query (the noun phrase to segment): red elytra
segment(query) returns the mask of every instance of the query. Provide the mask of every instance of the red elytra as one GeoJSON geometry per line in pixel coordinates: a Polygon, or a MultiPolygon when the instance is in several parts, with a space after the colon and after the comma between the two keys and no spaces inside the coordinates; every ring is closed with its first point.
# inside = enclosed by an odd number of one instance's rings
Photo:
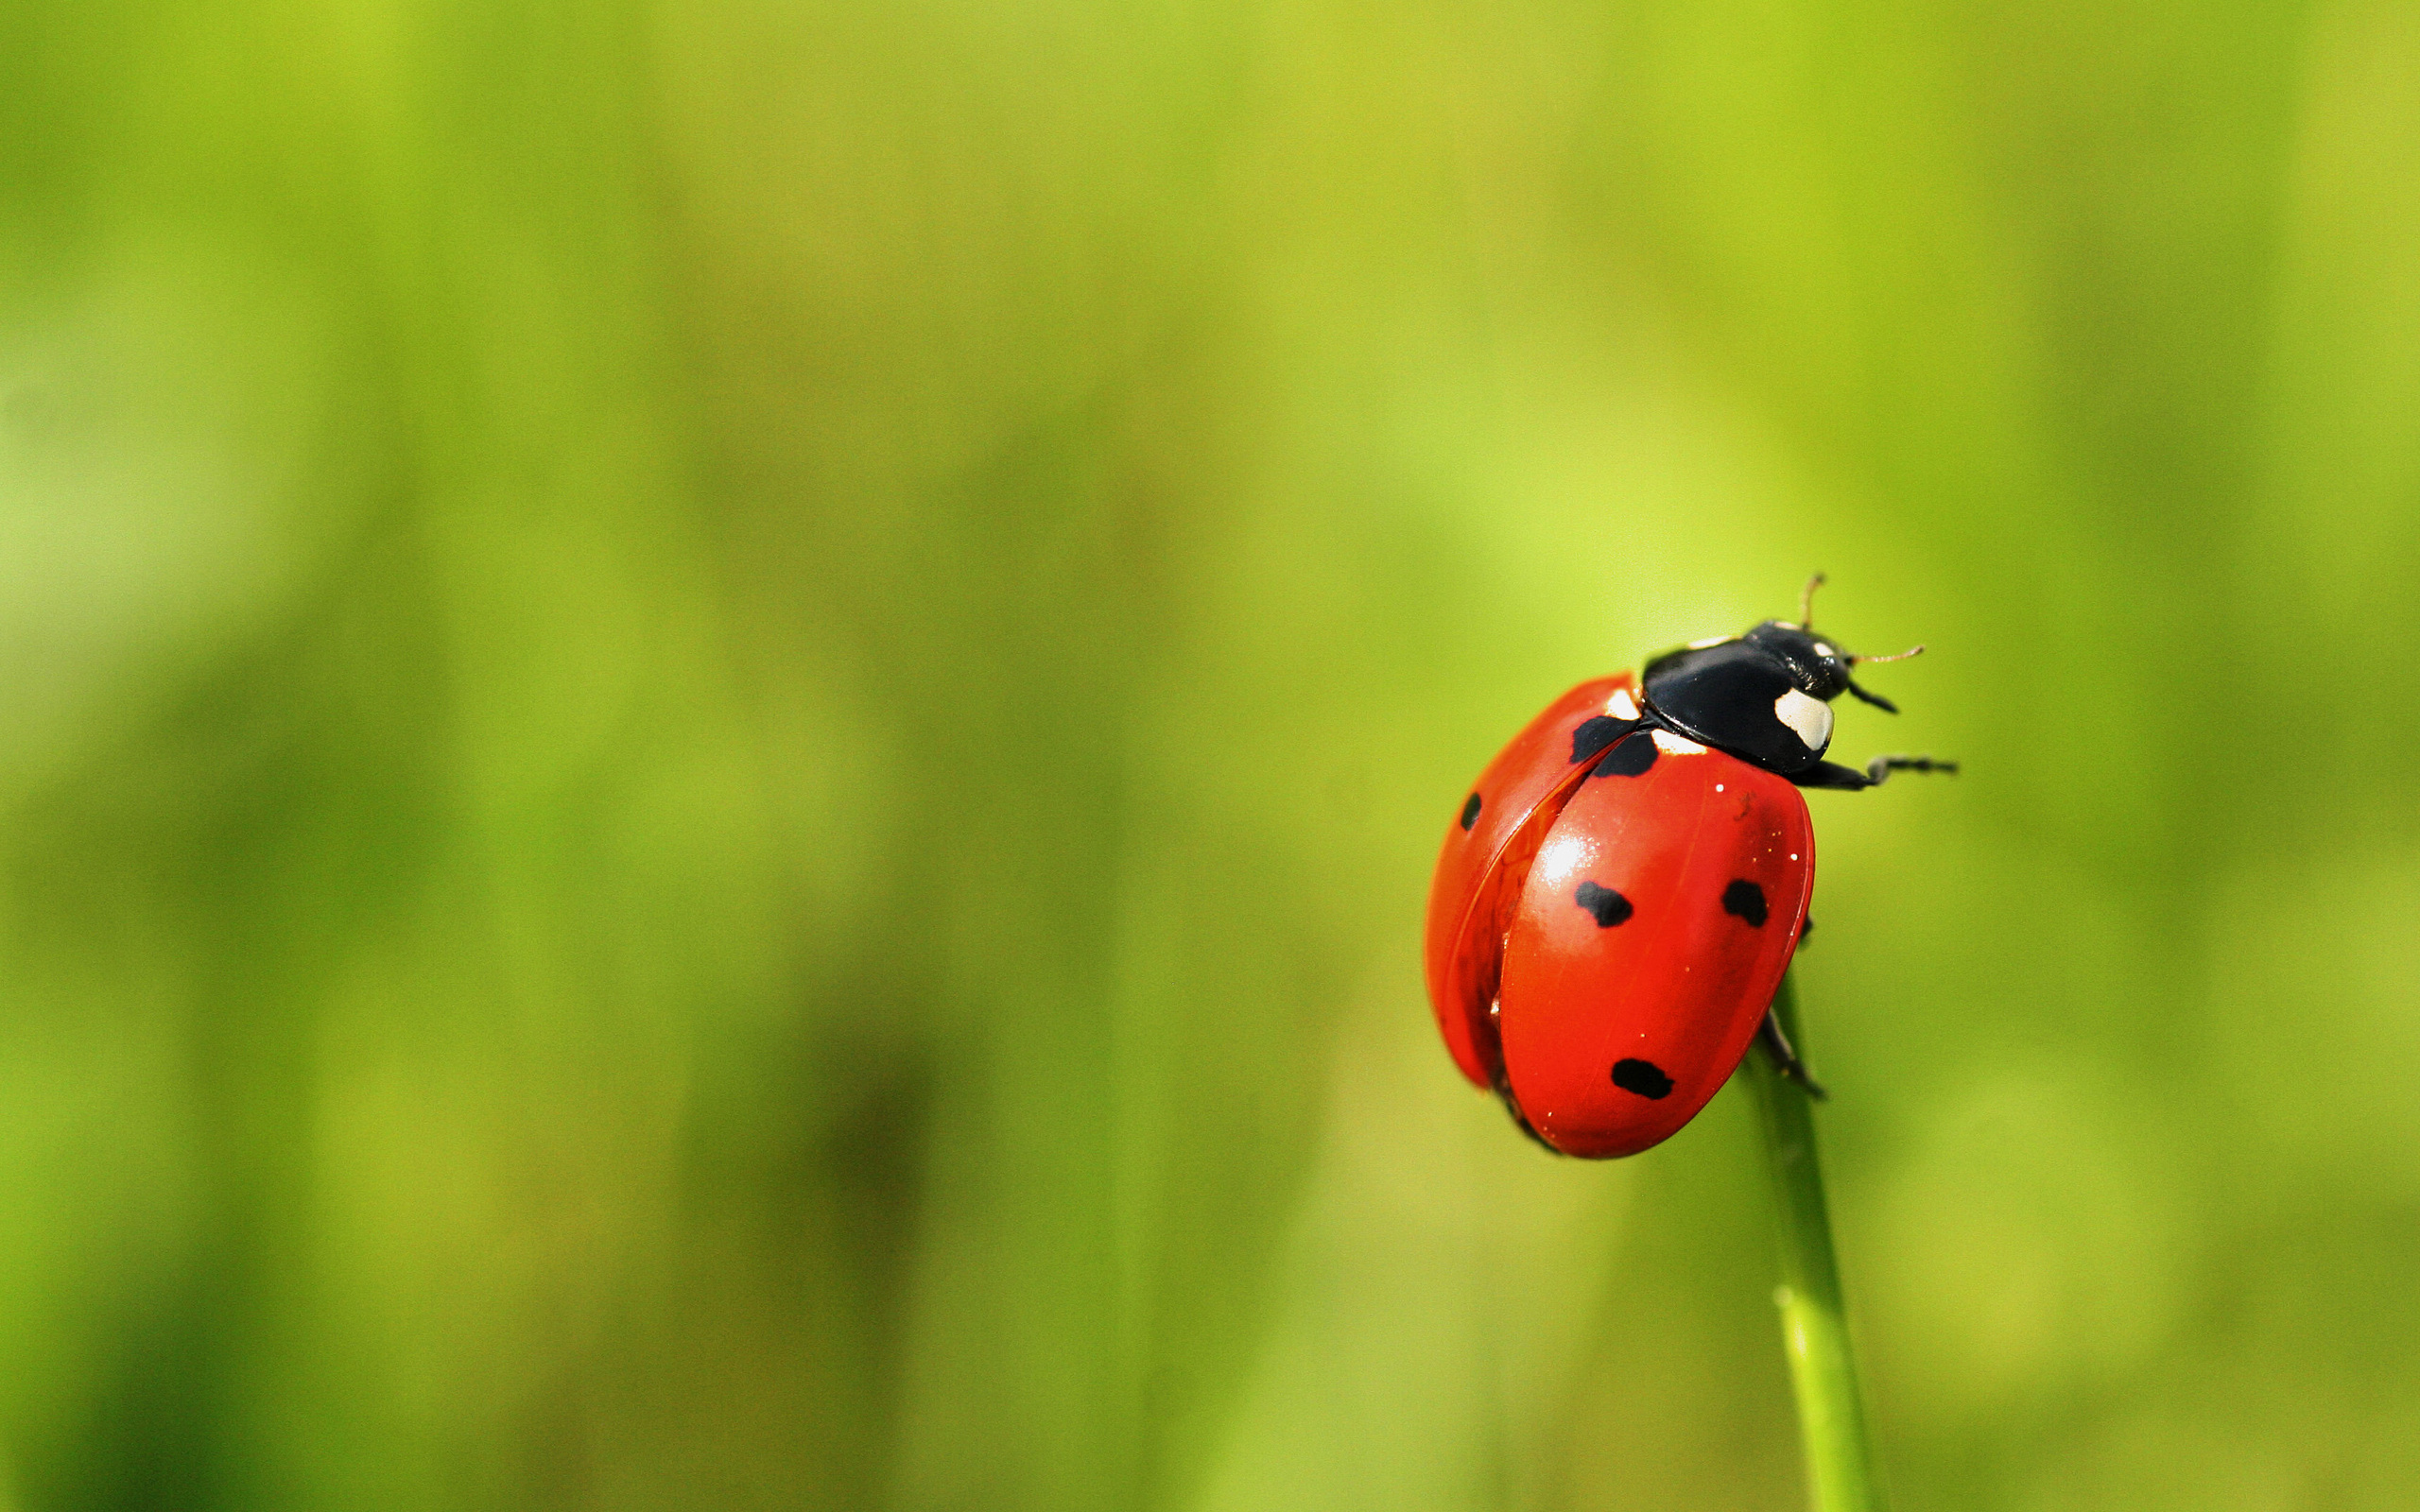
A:
{"type": "Polygon", "coordinates": [[[1442,1033],[1460,1069],[1476,1085],[1495,1090],[1543,1141],[1566,1154],[1603,1158],[1635,1154],[1671,1136],[1706,1104],[1747,1052],[1804,928],[1813,876],[1813,833],[1806,805],[1790,780],[1668,731],[1637,728],[1637,684],[1627,674],[1581,684],[1547,709],[1488,765],[1472,795],[1478,809],[1449,827],[1431,887],[1426,940],[1426,978],[1442,1033]]]}
{"type": "Polygon", "coordinates": [[[1601,746],[1574,760],[1574,732],[1593,719],[1635,720],[1637,690],[1634,677],[1626,673],[1583,683],[1563,696],[1533,719],[1484,769],[1460,820],[1449,829],[1433,878],[1426,917],[1425,960],[1427,988],[1443,1040],[1464,1075],[1483,1089],[1493,1086],[1496,1038],[1489,1020],[1501,952],[1464,946],[1471,936],[1499,938],[1510,919],[1496,916],[1512,902],[1502,895],[1507,879],[1517,883],[1571,786],[1583,778],[1601,746]]]}

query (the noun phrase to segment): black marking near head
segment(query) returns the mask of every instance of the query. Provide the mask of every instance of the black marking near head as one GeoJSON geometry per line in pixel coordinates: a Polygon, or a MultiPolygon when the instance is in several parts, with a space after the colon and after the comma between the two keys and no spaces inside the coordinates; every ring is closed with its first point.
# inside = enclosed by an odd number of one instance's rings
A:
{"type": "Polygon", "coordinates": [[[1661,1100],[1672,1091],[1674,1084],[1670,1077],[1651,1062],[1636,1058],[1625,1058],[1616,1062],[1612,1071],[1612,1080],[1616,1087],[1652,1100],[1661,1100]]]}
{"type": "Polygon", "coordinates": [[[1467,799],[1461,812],[1460,822],[1461,829],[1466,832],[1471,830],[1481,809],[1481,797],[1474,791],[1467,799]]]}
{"type": "Polygon", "coordinates": [[[1571,765],[1577,765],[1595,757],[1634,728],[1635,721],[1621,720],[1605,715],[1597,715],[1586,720],[1573,730],[1571,765]]]}
{"type": "Polygon", "coordinates": [[[1641,731],[1617,743],[1597,763],[1592,777],[1620,776],[1636,777],[1648,771],[1656,760],[1657,748],[1651,734],[1641,731]]]}
{"type": "Polygon", "coordinates": [[[1581,907],[1591,915],[1600,928],[1618,925],[1632,917],[1634,911],[1631,902],[1617,891],[1604,887],[1592,881],[1582,881],[1576,889],[1575,900],[1581,907]]]}
{"type": "Polygon", "coordinates": [[[1769,917],[1768,903],[1762,888],[1753,881],[1736,880],[1727,886],[1722,897],[1722,906],[1725,912],[1741,919],[1753,927],[1762,927],[1769,917]]]}

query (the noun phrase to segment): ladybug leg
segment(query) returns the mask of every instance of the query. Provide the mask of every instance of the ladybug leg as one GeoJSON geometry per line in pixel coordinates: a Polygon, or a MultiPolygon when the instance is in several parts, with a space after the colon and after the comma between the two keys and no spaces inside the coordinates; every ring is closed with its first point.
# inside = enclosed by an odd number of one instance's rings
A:
{"type": "Polygon", "coordinates": [[[1758,1030],[1758,1038],[1764,1049],[1772,1058],[1780,1074],[1798,1083],[1816,1100],[1826,1100],[1828,1095],[1799,1058],[1775,1017],[1769,1008],[1758,1030]]]}
{"type": "Polygon", "coordinates": [[[1862,771],[1828,762],[1820,762],[1804,771],[1789,775],[1789,781],[1803,788],[1858,790],[1881,785],[1892,771],[1943,772],[1956,774],[1960,764],[1925,757],[1888,755],[1875,757],[1862,771]]]}
{"type": "Polygon", "coordinates": [[[1787,775],[1789,782],[1801,788],[1859,790],[1876,785],[1877,780],[1853,768],[1827,762],[1819,762],[1803,771],[1787,775]]]}
{"type": "Polygon", "coordinates": [[[1880,786],[1892,771],[1940,772],[1955,775],[1960,769],[1957,762],[1938,761],[1928,756],[1882,755],[1872,758],[1865,770],[1871,785],[1880,786]]]}

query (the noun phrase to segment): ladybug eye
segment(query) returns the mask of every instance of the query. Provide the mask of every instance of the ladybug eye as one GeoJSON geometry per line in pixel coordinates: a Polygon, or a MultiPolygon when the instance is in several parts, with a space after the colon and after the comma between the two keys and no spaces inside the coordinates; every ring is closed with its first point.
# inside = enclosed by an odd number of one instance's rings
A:
{"type": "Polygon", "coordinates": [[[1833,714],[1830,706],[1793,688],[1782,694],[1774,702],[1775,716],[1794,732],[1809,751],[1823,750],[1827,746],[1833,729],[1833,714]]]}

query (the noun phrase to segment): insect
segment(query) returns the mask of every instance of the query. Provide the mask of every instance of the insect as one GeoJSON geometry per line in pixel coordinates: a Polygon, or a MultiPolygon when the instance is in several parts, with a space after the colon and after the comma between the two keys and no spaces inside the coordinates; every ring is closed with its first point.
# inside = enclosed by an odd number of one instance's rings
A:
{"type": "Polygon", "coordinates": [[[1743,634],[1698,642],[1650,662],[1639,679],[1625,673],[1583,682],[1548,706],[1486,767],[1449,827],[1432,883],[1426,929],[1426,976],[1441,1031],[1462,1074],[1499,1095],[1517,1125],[1555,1151],[1606,1159],[1638,1153],[1673,1135],[1705,1105],[1760,1035],[1784,1072],[1816,1090],[1767,1010],[1805,930],[1815,866],[1811,819],[1798,789],[1878,787],[1893,771],[1956,771],[1956,764],[1925,757],[1877,756],[1862,771],[1824,761],[1834,730],[1831,702],[1843,692],[1893,714],[1896,706],[1858,685],[1850,669],[1917,655],[1858,658],[1813,630],[1810,606],[1820,575],[1806,584],[1798,623],[1767,620],[1743,634]]]}

